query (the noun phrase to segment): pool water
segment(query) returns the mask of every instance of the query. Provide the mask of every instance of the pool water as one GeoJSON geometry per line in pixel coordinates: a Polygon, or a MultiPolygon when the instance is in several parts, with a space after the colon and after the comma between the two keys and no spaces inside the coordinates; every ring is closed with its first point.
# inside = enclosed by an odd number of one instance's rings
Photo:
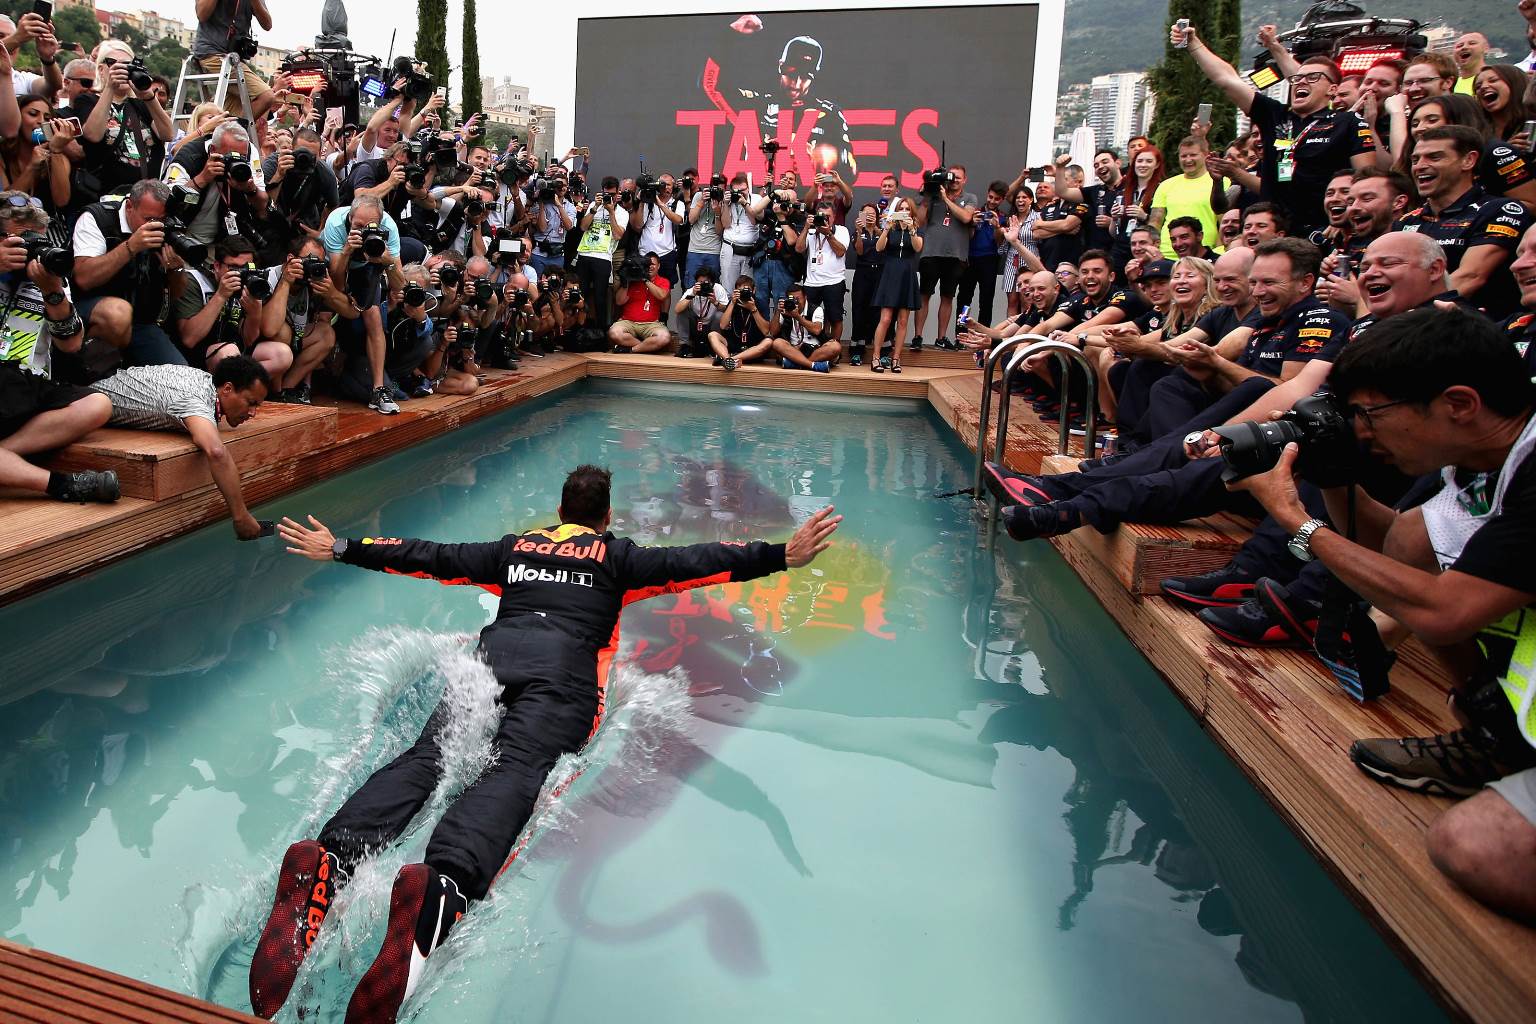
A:
{"type": "MultiPolygon", "coordinates": [[[[584,754],[561,762],[531,825],[529,847],[435,957],[405,1017],[423,1021],[781,1021],[1436,1020],[1441,1011],[1211,740],[1207,738],[1049,546],[983,543],[967,500],[934,496],[967,485],[971,460],[926,405],[589,383],[269,504],[259,516],[313,513],[341,535],[379,534],[470,541],[551,522],[565,471],[588,460],[614,469],[614,530],[653,544],[785,537],[809,511],[831,502],[847,517],[834,548],[805,571],[633,605],[622,623],[628,651],[603,730],[584,754]]],[[[444,784],[402,842],[365,863],[332,914],[280,1019],[340,1021],[351,988],[377,950],[393,871],[420,856],[434,819],[483,764],[496,687],[469,652],[492,599],[480,591],[299,560],[269,541],[237,546],[222,523],[0,611],[11,645],[0,693],[0,935],[246,1010],[245,975],[281,854],[414,736],[444,692],[457,710],[444,784]]]]}

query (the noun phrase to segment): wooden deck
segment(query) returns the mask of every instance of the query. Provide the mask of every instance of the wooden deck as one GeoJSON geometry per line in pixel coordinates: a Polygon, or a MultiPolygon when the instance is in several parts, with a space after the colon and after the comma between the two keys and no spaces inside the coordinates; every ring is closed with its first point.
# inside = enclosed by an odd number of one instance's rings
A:
{"type": "MultiPolygon", "coordinates": [[[[1439,668],[1423,650],[1410,644],[1393,672],[1394,693],[1363,708],[1344,697],[1320,667],[1298,652],[1245,652],[1220,643],[1197,619],[1155,596],[1161,578],[1223,565],[1244,536],[1245,523],[1232,517],[1217,517],[1179,528],[1128,526],[1106,537],[1086,529],[1054,543],[1210,735],[1220,743],[1452,1012],[1480,1022],[1528,1021],[1536,1017],[1536,933],[1492,914],[1452,889],[1427,861],[1422,837],[1444,802],[1377,785],[1353,768],[1345,751],[1361,736],[1422,734],[1451,727],[1439,668]]],[[[265,501],[589,376],[926,399],[969,447],[976,447],[980,382],[963,354],[922,353],[898,376],[842,366],[827,374],[748,366],[728,374],[705,360],[633,355],[555,356],[528,360],[518,373],[493,374],[481,393],[467,400],[436,396],[404,404],[402,415],[385,418],[349,404],[305,409],[270,405],[229,437],[251,502],[265,501]]],[[[57,457],[59,466],[115,467],[132,491],[114,506],[67,506],[30,498],[0,498],[0,604],[225,517],[225,511],[201,461],[183,437],[102,431],[57,457]]],[[[245,1020],[242,1016],[20,947],[0,945],[0,1020],[245,1020]]],[[[1055,432],[1016,404],[1006,443],[1006,462],[1022,472],[1071,467],[1055,457],[1055,432]]]]}

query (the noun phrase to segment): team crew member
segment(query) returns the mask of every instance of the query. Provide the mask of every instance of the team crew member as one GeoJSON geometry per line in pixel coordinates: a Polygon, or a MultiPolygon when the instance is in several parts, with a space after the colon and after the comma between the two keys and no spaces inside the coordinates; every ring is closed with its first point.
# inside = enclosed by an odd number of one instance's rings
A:
{"type": "Polygon", "coordinates": [[[1292,211],[1292,233],[1300,235],[1326,224],[1323,208],[1323,192],[1334,171],[1346,166],[1362,169],[1378,164],[1373,131],[1356,112],[1330,109],[1330,89],[1341,81],[1338,66],[1324,57],[1309,57],[1291,77],[1289,107],[1257,91],[1247,79],[1207,46],[1192,27],[1181,29],[1175,24],[1169,35],[1174,46],[1185,46],[1202,71],[1258,127],[1263,143],[1259,170],[1263,197],[1292,211]]]}
{"type": "Polygon", "coordinates": [[[1406,214],[1397,224],[1398,229],[1426,234],[1441,244],[1447,255],[1452,287],[1461,297],[1499,319],[1518,307],[1518,292],[1507,269],[1523,232],[1534,222],[1531,214],[1518,202],[1488,195],[1475,184],[1475,173],[1481,150],[1481,138],[1475,130],[1455,124],[1430,128],[1414,143],[1412,171],[1424,204],[1406,214]]]}
{"type": "MultiPolygon", "coordinates": [[[[625,604],[647,597],[722,582],[748,580],[808,564],[827,547],[842,518],[830,506],[811,515],[786,544],[700,544],[682,547],[645,547],[610,533],[610,472],[586,464],[572,471],[563,485],[557,525],[482,543],[444,544],[400,538],[337,539],[313,516],[308,527],[286,518],[278,529],[290,552],[317,560],[482,587],[501,596],[496,620],[481,631],[478,649],[504,688],[493,762],[451,805],[432,833],[423,863],[406,864],[396,876],[384,946],[350,999],[348,1021],[389,1022],[414,987],[424,958],[441,944],[470,901],[484,898],[528,819],[546,776],[560,755],[580,749],[601,722],[608,670],[618,645],[618,621],[625,604]]],[[[427,800],[440,778],[438,736],[450,713],[440,704],[418,740],[353,794],[314,839],[292,844],[280,869],[273,909],[253,959],[249,990],[255,1012],[269,1018],[280,1008],[331,903],[335,885],[364,855],[396,840],[427,800]]]]}

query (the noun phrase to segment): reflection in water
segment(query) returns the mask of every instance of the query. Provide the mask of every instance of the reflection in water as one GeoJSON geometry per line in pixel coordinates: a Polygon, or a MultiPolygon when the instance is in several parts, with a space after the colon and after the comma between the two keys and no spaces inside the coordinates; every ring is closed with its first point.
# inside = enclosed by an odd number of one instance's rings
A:
{"type": "MultiPolygon", "coordinates": [[[[545,899],[581,941],[619,947],[681,936],[733,979],[773,976],[792,955],[772,942],[775,922],[755,919],[749,878],[732,892],[709,878],[632,914],[601,883],[678,804],[695,796],[748,821],[761,846],[742,860],[754,871],[779,865],[804,883],[837,875],[823,828],[800,794],[795,764],[764,771],[755,739],[782,740],[856,772],[861,764],[987,796],[1017,784],[1019,750],[1047,752],[1045,778],[1062,777],[1060,812],[1019,827],[1061,834],[1066,854],[1023,883],[1046,898],[1007,909],[1076,936],[1116,910],[1116,882],[1132,878],[1137,896],[1167,895],[1170,932],[1192,918],[1207,936],[1230,938],[1233,967],[1254,988],[1295,1003],[1307,1018],[1362,1020],[1425,1010],[1421,996],[1290,835],[1134,654],[1052,551],[979,548],[966,506],[930,495],[964,485],[967,465],[929,422],[816,406],[813,435],[800,424],[732,416],[719,402],[622,400],[593,388],[316,488],[281,511],[312,511],[341,532],[469,537],[550,522],[563,468],[594,460],[615,469],[615,531],[662,544],[784,536],[809,511],[831,502],[859,515],[813,571],[655,599],[625,613],[626,680],[676,680],[638,693],[680,702],[678,714],[610,720],[589,758],[562,765],[562,795],[542,807],[534,842],[429,972],[428,992],[463,993],[536,954],[549,937],[529,933],[533,905],[545,899]]],[[[361,587],[351,575],[255,545],[232,546],[210,530],[1,611],[0,626],[14,639],[0,694],[0,880],[0,934],[25,939],[30,916],[59,906],[84,923],[91,914],[70,900],[74,872],[99,829],[134,862],[163,856],[155,834],[178,799],[193,797],[238,835],[234,908],[197,893],[221,925],[260,919],[271,869],[296,832],[321,820],[359,779],[334,765],[364,735],[363,708],[323,672],[328,652],[379,624],[457,635],[475,628],[481,607],[465,592],[399,579],[361,587]]],[[[358,912],[353,933],[305,983],[306,1006],[337,1007],[362,967],[345,950],[367,946],[382,915],[358,912]]],[[[358,907],[382,908],[393,866],[417,851],[402,846],[374,865],[378,885],[357,892],[358,907]]],[[[150,980],[209,991],[206,950],[150,980]]],[[[422,692],[389,711],[401,737],[414,736],[436,696],[422,692]]],[[[386,754],[370,744],[357,772],[386,754]]],[[[239,984],[215,994],[240,1006],[239,984]]]]}

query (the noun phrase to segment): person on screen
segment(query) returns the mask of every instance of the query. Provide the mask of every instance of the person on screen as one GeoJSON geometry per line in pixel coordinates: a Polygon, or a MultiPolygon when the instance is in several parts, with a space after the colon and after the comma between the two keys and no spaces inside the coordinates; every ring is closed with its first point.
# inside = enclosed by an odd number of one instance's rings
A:
{"type": "Polygon", "coordinates": [[[765,92],[739,89],[740,96],[758,109],[763,143],[794,141],[809,156],[817,172],[831,172],[842,162],[856,173],[857,164],[852,152],[848,124],[841,107],[833,101],[812,94],[816,76],[822,68],[824,52],[820,42],[808,36],[797,36],[786,42],[778,62],[778,82],[774,88],[765,92]],[[818,115],[809,130],[802,133],[802,123],[808,111],[818,115]]]}
{"type": "MultiPolygon", "coordinates": [[[[559,756],[582,749],[602,722],[607,681],[620,642],[619,615],[629,602],[717,583],[749,580],[807,565],[828,547],[842,519],[830,505],[810,515],[786,543],[712,543],[650,548],[609,532],[611,475],[607,469],[583,464],[566,476],[554,526],[520,531],[490,542],[445,544],[396,537],[338,538],[312,515],[307,526],[286,518],[277,529],[289,552],[309,559],[483,588],[501,597],[495,621],[481,631],[477,649],[503,688],[493,758],[478,778],[455,798],[431,832],[423,862],[407,863],[396,874],[381,950],[351,997],[346,1020],[374,1024],[393,1020],[420,978],[423,963],[517,854],[516,843],[559,756]]],[[[273,907],[252,960],[249,995],[256,1014],[269,1019],[283,1006],[337,892],[364,857],[399,838],[440,783],[443,737],[452,738],[453,709],[446,698],[431,714],[419,739],[366,781],[316,834],[290,845],[280,868],[273,907]]]]}

